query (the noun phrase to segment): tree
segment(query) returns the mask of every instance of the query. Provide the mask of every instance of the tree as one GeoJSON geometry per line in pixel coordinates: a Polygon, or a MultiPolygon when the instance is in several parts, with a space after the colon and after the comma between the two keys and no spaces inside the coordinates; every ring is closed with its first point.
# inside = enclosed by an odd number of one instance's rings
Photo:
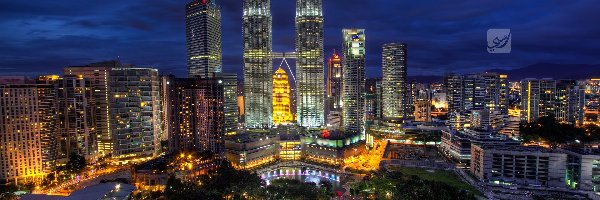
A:
{"type": "Polygon", "coordinates": [[[558,123],[554,117],[555,116],[545,116],[539,118],[538,121],[520,125],[520,131],[522,139],[526,142],[541,142],[548,143],[550,146],[555,147],[562,144],[567,144],[585,140],[585,129],[579,128],[571,124],[558,123]]]}
{"type": "Polygon", "coordinates": [[[66,165],[68,171],[74,172],[78,172],[86,167],[86,162],[85,157],[80,155],[76,153],[71,153],[69,157],[69,160],[66,165]]]}
{"type": "Polygon", "coordinates": [[[291,199],[296,200],[329,199],[331,196],[318,191],[321,190],[317,187],[315,183],[309,182],[308,183],[293,179],[276,179],[272,181],[271,185],[267,186],[266,191],[266,199],[291,199]]]}
{"type": "Polygon", "coordinates": [[[379,171],[362,181],[351,186],[351,193],[355,195],[360,195],[366,198],[369,197],[373,197],[376,199],[436,199],[459,200],[475,200],[474,195],[467,191],[461,190],[441,182],[423,180],[416,176],[406,176],[399,172],[389,172],[379,171]]]}

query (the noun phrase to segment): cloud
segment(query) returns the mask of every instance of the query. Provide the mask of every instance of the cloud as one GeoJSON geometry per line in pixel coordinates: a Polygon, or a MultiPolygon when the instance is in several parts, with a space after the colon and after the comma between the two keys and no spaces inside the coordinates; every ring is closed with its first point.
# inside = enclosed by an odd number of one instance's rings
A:
{"type": "MultiPolygon", "coordinates": [[[[600,43],[600,28],[596,21],[600,16],[600,4],[593,0],[571,2],[556,0],[504,1],[456,0],[391,1],[387,0],[374,0],[370,1],[349,0],[345,1],[324,1],[325,33],[325,55],[330,55],[333,49],[341,50],[341,29],[350,27],[365,28],[367,36],[367,76],[381,76],[381,45],[390,42],[403,42],[408,44],[408,72],[412,75],[437,75],[447,72],[473,72],[496,68],[515,68],[540,62],[600,64],[597,54],[600,43]],[[486,53],[486,31],[490,28],[510,28],[513,33],[513,53],[503,55],[486,53]]],[[[27,1],[0,1],[0,35],[3,39],[0,43],[0,58],[4,69],[0,74],[10,74],[25,70],[37,73],[57,73],[65,66],[118,58],[125,62],[147,66],[154,66],[165,72],[182,76],[186,75],[185,16],[184,8],[187,1],[141,0],[122,1],[112,0],[99,0],[77,1],[72,0],[54,1],[31,0],[27,1]]],[[[242,74],[242,1],[221,0],[223,43],[223,57],[224,71],[242,74]]],[[[295,49],[294,1],[272,1],[273,29],[273,46],[275,51],[291,51],[295,49]]]]}

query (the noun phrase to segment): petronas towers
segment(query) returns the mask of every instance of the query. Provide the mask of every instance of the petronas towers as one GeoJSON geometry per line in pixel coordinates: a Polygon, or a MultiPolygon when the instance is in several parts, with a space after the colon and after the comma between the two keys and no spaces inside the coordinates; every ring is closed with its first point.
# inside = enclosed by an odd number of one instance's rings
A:
{"type": "MultiPolygon", "coordinates": [[[[244,86],[246,127],[251,129],[256,128],[264,129],[272,127],[272,61],[273,57],[272,46],[272,18],[270,10],[270,0],[244,0],[243,27],[244,49],[244,86]]],[[[298,114],[297,119],[299,124],[304,127],[317,128],[324,125],[324,106],[323,29],[322,0],[296,0],[296,66],[297,110],[298,114]]]]}
{"type": "Polygon", "coordinates": [[[244,52],[244,97],[245,117],[246,127],[252,129],[263,129],[270,128],[272,123],[272,60],[271,54],[272,52],[272,18],[270,10],[270,0],[244,0],[243,11],[243,30],[244,52]]]}
{"type": "Polygon", "coordinates": [[[297,56],[296,63],[296,70],[297,82],[296,82],[298,98],[298,106],[297,110],[298,114],[298,122],[301,126],[308,127],[321,127],[324,123],[324,73],[323,64],[324,60],[323,51],[323,27],[322,0],[296,0],[296,52],[297,56]]]}

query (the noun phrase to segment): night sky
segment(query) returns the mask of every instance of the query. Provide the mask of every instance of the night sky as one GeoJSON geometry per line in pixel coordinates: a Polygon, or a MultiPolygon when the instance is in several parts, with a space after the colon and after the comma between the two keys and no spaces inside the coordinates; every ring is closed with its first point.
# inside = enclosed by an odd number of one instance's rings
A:
{"type": "MultiPolygon", "coordinates": [[[[462,0],[450,1],[418,0],[324,0],[325,55],[329,57],[334,49],[341,50],[341,29],[349,27],[365,28],[367,37],[367,72],[369,77],[381,76],[381,45],[390,42],[403,42],[408,44],[408,75],[438,75],[448,72],[478,72],[492,68],[511,69],[542,62],[562,64],[600,64],[600,0],[511,0],[462,0]],[[508,28],[512,30],[512,54],[489,54],[486,49],[486,31],[491,28],[508,28]]],[[[18,75],[59,74],[63,67],[119,58],[122,62],[159,68],[162,73],[169,73],[186,76],[185,18],[184,6],[189,1],[179,0],[54,0],[2,0],[0,4],[0,75],[18,75]]],[[[242,0],[218,0],[222,12],[224,71],[242,74],[242,0]]],[[[294,51],[294,26],[295,0],[271,0],[273,20],[273,51],[294,51]]]]}

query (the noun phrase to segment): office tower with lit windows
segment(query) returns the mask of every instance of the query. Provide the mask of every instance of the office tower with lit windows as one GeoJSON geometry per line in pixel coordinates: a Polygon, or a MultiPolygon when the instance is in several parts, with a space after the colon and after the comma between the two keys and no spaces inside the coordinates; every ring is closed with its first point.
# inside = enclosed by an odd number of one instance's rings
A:
{"type": "Polygon", "coordinates": [[[407,74],[407,48],[406,44],[400,43],[389,43],[383,45],[382,56],[382,69],[383,75],[382,79],[383,93],[383,116],[386,121],[401,123],[405,120],[408,114],[407,108],[408,103],[407,94],[408,96],[407,90],[408,86],[406,82],[407,74]]]}
{"type": "Polygon", "coordinates": [[[57,161],[64,164],[68,162],[70,154],[77,154],[83,156],[87,159],[93,158],[97,154],[96,132],[94,116],[92,112],[94,108],[93,89],[89,80],[85,79],[81,76],[68,75],[63,77],[56,75],[40,76],[37,82],[53,85],[56,93],[57,109],[57,125],[56,129],[57,137],[57,161]]]}
{"type": "Polygon", "coordinates": [[[296,78],[297,98],[298,98],[297,107],[298,122],[301,126],[314,128],[323,126],[325,114],[324,111],[324,77],[323,62],[324,58],[323,54],[323,25],[322,0],[296,0],[296,53],[297,57],[296,62],[296,78]]]}
{"type": "Polygon", "coordinates": [[[245,124],[247,128],[254,129],[259,129],[270,128],[272,123],[272,60],[271,56],[272,48],[272,18],[270,10],[270,0],[244,0],[243,9],[243,27],[244,49],[244,82],[245,124]]]}
{"type": "Polygon", "coordinates": [[[325,111],[327,117],[333,110],[338,116],[341,112],[342,106],[342,96],[341,98],[342,90],[342,74],[343,76],[342,60],[340,56],[334,52],[332,56],[328,59],[327,64],[327,71],[326,100],[325,111]]]}
{"type": "Polygon", "coordinates": [[[484,78],[479,74],[468,74],[463,77],[463,111],[481,110],[485,107],[486,85],[484,78]]]}
{"type": "Polygon", "coordinates": [[[573,104],[571,96],[571,90],[574,90],[578,83],[574,80],[557,80],[556,83],[556,92],[555,113],[555,117],[557,121],[566,122],[572,122],[572,115],[569,113],[574,113],[572,112],[576,111],[569,106],[573,104]]]}
{"type": "Polygon", "coordinates": [[[280,67],[273,76],[273,125],[283,125],[290,124],[293,120],[293,115],[291,111],[291,100],[290,96],[291,88],[287,74],[284,70],[280,67]]]}
{"type": "Polygon", "coordinates": [[[238,123],[240,114],[237,102],[237,97],[238,99],[237,93],[238,81],[236,73],[217,73],[216,77],[223,82],[224,94],[224,115],[225,123],[224,127],[226,135],[233,135],[237,133],[238,123]]]}
{"type": "Polygon", "coordinates": [[[23,182],[36,181],[41,181],[45,174],[54,169],[56,157],[56,97],[54,85],[48,84],[37,84],[21,81],[8,84],[0,85],[0,124],[0,183],[6,183],[11,182],[19,184],[23,182]]]}
{"type": "Polygon", "coordinates": [[[63,75],[73,75],[80,76],[90,81],[91,88],[93,89],[92,96],[94,103],[92,110],[94,123],[95,124],[96,138],[94,139],[97,143],[97,149],[99,154],[106,155],[110,154],[113,150],[112,143],[112,138],[110,125],[109,102],[109,89],[108,82],[110,77],[111,69],[122,65],[116,61],[111,61],[109,62],[96,63],[86,66],[79,66],[67,67],[63,69],[63,75]]]}
{"type": "Polygon", "coordinates": [[[496,112],[502,114],[508,114],[508,85],[507,76],[494,73],[486,72],[484,73],[461,75],[450,73],[445,76],[445,91],[448,104],[448,108],[449,112],[468,112],[476,110],[486,110],[490,112],[496,112]]]}
{"type": "Polygon", "coordinates": [[[215,73],[222,72],[221,33],[221,19],[220,8],[216,5],[215,0],[194,0],[186,5],[186,37],[188,61],[188,71],[190,77],[196,76],[207,77],[213,76],[210,73],[215,73]]]}
{"type": "Polygon", "coordinates": [[[163,112],[165,116],[165,133],[168,134],[169,152],[190,151],[210,151],[214,153],[222,155],[223,150],[226,120],[224,111],[225,109],[225,82],[221,77],[203,78],[176,78],[173,76],[164,76],[162,79],[163,94],[165,95],[163,105],[163,112]]]}
{"type": "Polygon", "coordinates": [[[556,106],[557,100],[556,96],[557,94],[556,89],[557,81],[549,78],[539,79],[540,88],[539,101],[539,117],[546,116],[551,116],[551,115],[556,117],[556,106]]]}
{"type": "Polygon", "coordinates": [[[444,93],[446,94],[446,98],[448,106],[448,113],[457,112],[461,112],[463,109],[463,78],[461,75],[453,73],[447,73],[444,78],[444,93]]]}
{"type": "Polygon", "coordinates": [[[344,68],[343,73],[343,89],[342,98],[343,104],[342,125],[346,134],[362,134],[364,131],[364,107],[365,83],[366,79],[365,70],[365,29],[343,29],[343,64],[344,68]]]}
{"type": "Polygon", "coordinates": [[[499,79],[499,103],[498,107],[500,111],[501,115],[502,114],[508,115],[509,103],[510,93],[508,76],[505,74],[500,74],[498,75],[499,79]]]}
{"type": "Polygon", "coordinates": [[[161,130],[160,113],[160,106],[159,83],[158,70],[150,68],[122,67],[120,68],[112,68],[109,80],[109,90],[110,100],[109,104],[110,112],[110,126],[112,135],[113,147],[113,157],[126,163],[129,159],[144,158],[158,155],[160,144],[160,134],[161,130]]]}
{"type": "Polygon", "coordinates": [[[521,85],[520,93],[521,99],[521,121],[526,123],[535,122],[540,116],[540,80],[534,79],[525,79],[520,81],[521,85]]]}
{"type": "Polygon", "coordinates": [[[501,111],[500,107],[501,89],[500,79],[500,75],[496,73],[495,73],[486,72],[480,75],[482,76],[484,83],[484,88],[485,92],[484,93],[483,105],[485,109],[489,111],[490,113],[495,112],[499,112],[501,111]]]}
{"type": "Polygon", "coordinates": [[[577,82],[576,85],[572,86],[569,91],[568,102],[569,100],[568,111],[568,121],[578,126],[583,125],[586,106],[586,91],[585,93],[586,88],[585,83],[577,82]]]}

